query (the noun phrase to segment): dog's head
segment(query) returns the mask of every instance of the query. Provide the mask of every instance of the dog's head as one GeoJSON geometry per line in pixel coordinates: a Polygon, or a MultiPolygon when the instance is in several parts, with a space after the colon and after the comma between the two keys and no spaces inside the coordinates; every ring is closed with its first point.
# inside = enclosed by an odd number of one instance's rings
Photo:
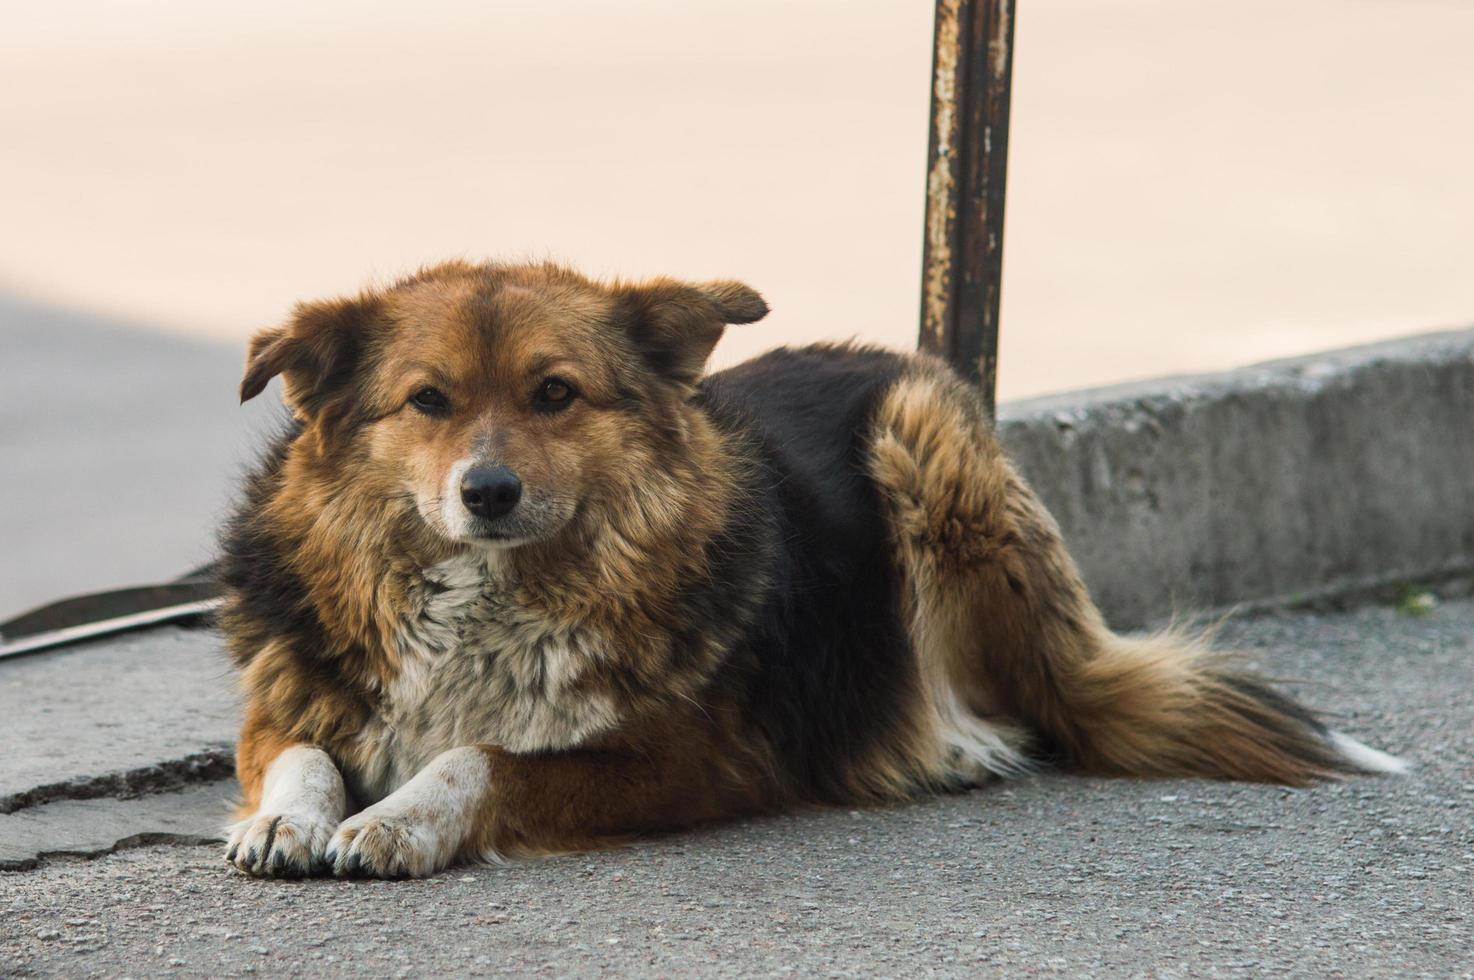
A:
{"type": "Polygon", "coordinates": [[[356,298],[299,305],[287,326],[261,331],[251,343],[240,397],[250,400],[277,374],[317,464],[354,489],[405,500],[436,535],[454,544],[510,547],[557,536],[580,511],[639,481],[659,480],[662,455],[681,443],[694,387],[725,325],[759,320],[768,310],[758,293],[737,282],[684,283],[670,280],[604,285],[554,265],[499,266],[450,263],[356,298]]]}

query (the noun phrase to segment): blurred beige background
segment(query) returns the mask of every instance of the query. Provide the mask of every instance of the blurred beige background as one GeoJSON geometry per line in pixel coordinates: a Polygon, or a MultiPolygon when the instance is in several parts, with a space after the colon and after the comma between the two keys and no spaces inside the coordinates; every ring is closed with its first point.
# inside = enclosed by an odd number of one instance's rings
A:
{"type": "MultiPolygon", "coordinates": [[[[917,316],[932,3],[923,0],[569,0],[563,3],[430,0],[415,3],[159,0],[61,0],[26,4],[0,3],[0,290],[20,300],[239,342],[255,327],[278,320],[294,299],[343,290],[446,256],[556,256],[601,273],[744,277],[765,292],[776,311],[767,322],[732,332],[718,354],[727,363],[775,343],[849,336],[910,347],[917,316]]],[[[1442,0],[1020,0],[1000,380],[1003,397],[1239,363],[1474,320],[1474,2],[1442,0]]]]}

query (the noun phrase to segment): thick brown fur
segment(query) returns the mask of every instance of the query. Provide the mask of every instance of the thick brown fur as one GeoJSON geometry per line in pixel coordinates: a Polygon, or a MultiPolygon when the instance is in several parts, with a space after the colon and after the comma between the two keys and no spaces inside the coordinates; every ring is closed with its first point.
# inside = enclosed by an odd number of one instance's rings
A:
{"type": "Polygon", "coordinates": [[[1045,509],[1001,451],[976,393],[936,360],[840,346],[781,351],[703,382],[702,367],[726,325],[760,319],[767,306],[738,282],[600,284],[559,266],[448,263],[352,299],[301,305],[290,323],[253,341],[240,395],[254,398],[278,374],[295,420],[253,477],[226,536],[224,628],[242,675],[248,707],[238,755],[243,817],[230,857],[251,874],[304,873],[331,864],[341,873],[425,874],[455,859],[570,850],[717,819],[802,805],[887,799],[978,782],[1047,760],[1088,773],[1206,777],[1302,784],[1358,771],[1307,712],[1258,682],[1231,672],[1198,640],[1175,633],[1123,638],[1106,628],[1045,509]],[[308,834],[263,799],[273,761],[301,748],[341,775],[356,805],[389,804],[419,771],[417,802],[374,821],[375,806],[345,823],[325,855],[319,843],[284,854],[279,840],[308,834]],[[458,474],[489,461],[516,470],[524,497],[502,524],[477,522],[454,499],[458,474]],[[455,818],[429,811],[424,801],[457,799],[473,778],[474,810],[455,818]],[[416,852],[416,818],[453,839],[433,856],[416,852]]]}
{"type": "Polygon", "coordinates": [[[1179,630],[1138,637],[1117,636],[1105,625],[1062,542],[1057,526],[1003,453],[974,393],[938,364],[922,362],[888,394],[877,415],[871,473],[890,499],[900,559],[905,570],[916,636],[937,656],[976,712],[1022,721],[1064,765],[1100,775],[1197,776],[1303,785],[1342,774],[1348,768],[1307,713],[1250,678],[1233,675],[1200,638],[1179,630]]]}

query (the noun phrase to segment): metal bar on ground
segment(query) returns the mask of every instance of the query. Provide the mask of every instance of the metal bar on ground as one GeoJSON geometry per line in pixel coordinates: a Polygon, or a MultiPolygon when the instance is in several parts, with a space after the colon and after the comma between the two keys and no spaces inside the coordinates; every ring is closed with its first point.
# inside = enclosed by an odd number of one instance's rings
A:
{"type": "Polygon", "coordinates": [[[222,598],[211,598],[132,613],[58,629],[43,631],[13,640],[0,639],[0,660],[62,647],[155,625],[195,622],[209,616],[224,603],[222,598]]]}
{"type": "Polygon", "coordinates": [[[991,413],[995,402],[998,327],[1011,86],[1015,0],[937,0],[926,199],[920,348],[943,357],[981,387],[991,413]]]}
{"type": "Polygon", "coordinates": [[[213,566],[204,566],[172,582],[119,589],[82,595],[56,601],[0,623],[0,660],[64,646],[147,626],[169,623],[187,623],[207,618],[221,604],[219,584],[215,581],[213,566]]]}

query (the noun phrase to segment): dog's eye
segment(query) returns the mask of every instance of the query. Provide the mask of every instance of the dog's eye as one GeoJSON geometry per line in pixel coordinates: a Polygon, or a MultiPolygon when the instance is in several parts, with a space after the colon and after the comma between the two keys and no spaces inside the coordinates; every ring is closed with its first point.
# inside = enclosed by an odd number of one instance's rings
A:
{"type": "Polygon", "coordinates": [[[443,415],[449,410],[449,403],[447,397],[440,391],[434,387],[426,386],[416,390],[410,398],[410,403],[416,408],[427,415],[443,415]]]}
{"type": "Polygon", "coordinates": [[[554,377],[545,380],[539,388],[534,400],[534,407],[542,411],[557,411],[567,407],[575,395],[575,391],[569,383],[559,378],[554,377]]]}

